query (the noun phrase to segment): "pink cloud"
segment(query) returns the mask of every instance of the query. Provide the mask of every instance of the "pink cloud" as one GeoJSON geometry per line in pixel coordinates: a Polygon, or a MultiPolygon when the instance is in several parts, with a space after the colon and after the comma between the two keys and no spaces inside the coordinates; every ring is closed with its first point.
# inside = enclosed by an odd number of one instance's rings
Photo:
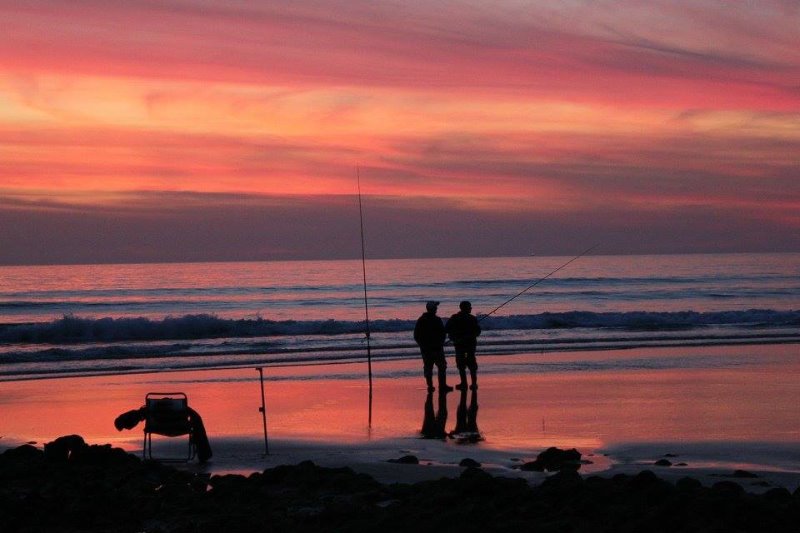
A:
{"type": "MultiPolygon", "coordinates": [[[[769,240],[775,246],[796,243],[800,139],[797,135],[800,104],[800,10],[795,3],[776,1],[730,5],[716,2],[620,1],[614,10],[601,3],[497,2],[488,5],[458,1],[405,3],[305,1],[23,2],[0,0],[4,36],[0,45],[0,146],[0,192],[17,215],[28,208],[19,198],[36,193],[38,208],[63,209],[77,193],[83,210],[124,208],[109,199],[147,190],[161,195],[163,205],[197,222],[203,215],[183,194],[230,194],[250,206],[276,194],[316,200],[278,209],[300,225],[316,207],[349,216],[319,200],[319,195],[342,196],[355,192],[355,165],[361,165],[365,193],[385,209],[384,230],[421,219],[438,223],[431,204],[445,206],[450,231],[464,214],[480,215],[493,230],[482,233],[491,241],[509,229],[517,216],[529,232],[554,218],[573,228],[575,238],[592,215],[608,221],[607,231],[624,232],[625,226],[649,227],[665,240],[677,225],[670,215],[709,225],[720,219],[757,240],[759,221],[781,234],[769,240]]],[[[214,204],[218,219],[236,210],[214,204]]],[[[267,209],[259,203],[252,219],[267,209]]],[[[487,245],[486,254],[505,250],[487,245]]]]}
{"type": "MultiPolygon", "coordinates": [[[[714,106],[754,106],[784,110],[798,103],[797,82],[800,59],[789,43],[797,42],[799,15],[795,12],[779,17],[786,10],[779,2],[732,10],[710,4],[684,11],[684,30],[673,36],[654,23],[651,31],[623,8],[612,18],[594,8],[564,14],[533,3],[528,10],[515,10],[500,3],[493,11],[455,1],[431,7],[419,2],[399,6],[370,2],[339,2],[178,3],[54,4],[42,2],[34,8],[7,3],[3,10],[10,30],[0,51],[0,65],[13,70],[227,81],[277,85],[314,86],[337,84],[436,90],[502,91],[597,102],[714,106]],[[613,22],[615,27],[592,31],[592,19],[599,25],[613,22]],[[709,31],[719,39],[711,47],[702,37],[709,31]],[[773,28],[772,38],[760,27],[769,22],[773,28]],[[765,22],[763,12],[776,14],[765,22]]],[[[678,27],[680,13],[667,3],[652,5],[651,21],[667,16],[678,27]]]]}

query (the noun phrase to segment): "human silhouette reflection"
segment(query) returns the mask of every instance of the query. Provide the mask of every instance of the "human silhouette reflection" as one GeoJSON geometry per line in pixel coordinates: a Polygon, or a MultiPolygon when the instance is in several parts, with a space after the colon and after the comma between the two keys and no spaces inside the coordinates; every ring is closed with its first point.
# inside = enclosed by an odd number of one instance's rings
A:
{"type": "Polygon", "coordinates": [[[448,416],[446,391],[440,390],[438,397],[438,407],[434,413],[433,392],[427,392],[424,408],[424,415],[421,433],[422,438],[429,439],[444,439],[448,436],[445,428],[448,416]]]}
{"type": "Polygon", "coordinates": [[[477,424],[478,405],[477,394],[477,390],[471,390],[469,406],[467,406],[467,391],[463,388],[460,392],[460,398],[456,418],[456,428],[448,435],[461,443],[472,443],[484,440],[477,424]]]}

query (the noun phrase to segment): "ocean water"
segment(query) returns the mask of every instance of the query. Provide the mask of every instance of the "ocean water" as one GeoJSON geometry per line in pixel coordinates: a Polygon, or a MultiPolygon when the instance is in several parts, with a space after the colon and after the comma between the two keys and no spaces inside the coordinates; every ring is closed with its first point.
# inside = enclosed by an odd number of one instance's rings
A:
{"type": "MultiPolygon", "coordinates": [[[[361,261],[268,262],[0,267],[0,380],[211,367],[326,364],[367,359],[364,289],[361,261]]],[[[478,356],[641,347],[782,343],[800,343],[800,254],[723,254],[715,255],[620,256],[546,257],[388,260],[369,260],[366,265],[371,357],[375,360],[419,357],[410,332],[427,299],[441,300],[439,314],[445,318],[457,311],[459,300],[470,300],[483,328],[478,356]]]]}

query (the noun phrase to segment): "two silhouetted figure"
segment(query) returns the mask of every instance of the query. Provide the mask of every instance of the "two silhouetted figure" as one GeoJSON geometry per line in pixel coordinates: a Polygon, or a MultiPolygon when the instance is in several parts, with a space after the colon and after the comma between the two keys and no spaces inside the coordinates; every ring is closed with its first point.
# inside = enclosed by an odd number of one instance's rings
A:
{"type": "Polygon", "coordinates": [[[450,317],[446,325],[437,314],[439,302],[430,300],[426,305],[426,311],[417,320],[414,331],[414,338],[420,348],[423,360],[423,369],[429,393],[435,390],[432,380],[433,366],[437,366],[440,392],[448,392],[453,390],[446,382],[446,360],[444,354],[444,344],[447,335],[454,344],[456,364],[461,380],[457,388],[465,391],[467,387],[466,369],[469,369],[471,378],[471,390],[477,389],[477,364],[475,356],[477,338],[481,332],[477,318],[471,314],[471,303],[465,300],[460,303],[460,311],[450,317]]]}

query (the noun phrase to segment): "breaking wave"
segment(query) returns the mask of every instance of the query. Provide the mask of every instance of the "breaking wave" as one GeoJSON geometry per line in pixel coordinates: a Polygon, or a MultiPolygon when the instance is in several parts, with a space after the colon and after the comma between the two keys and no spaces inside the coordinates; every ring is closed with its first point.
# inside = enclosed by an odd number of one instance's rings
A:
{"type": "MultiPolygon", "coordinates": [[[[0,326],[0,343],[10,344],[29,343],[63,344],[69,343],[178,340],[287,336],[340,335],[364,332],[364,321],[322,320],[291,320],[275,321],[263,318],[247,319],[230,319],[208,314],[194,314],[177,317],[168,317],[159,320],[146,318],[84,318],[68,315],[51,322],[27,324],[9,324],[0,326]]],[[[673,312],[598,312],[579,311],[481,318],[481,326],[486,330],[537,330],[587,328],[661,331],[731,325],[745,328],[800,326],[800,310],[784,311],[755,309],[743,311],[700,312],[691,311],[673,312]]],[[[394,333],[413,330],[414,320],[374,320],[369,325],[372,332],[394,333]]]]}

